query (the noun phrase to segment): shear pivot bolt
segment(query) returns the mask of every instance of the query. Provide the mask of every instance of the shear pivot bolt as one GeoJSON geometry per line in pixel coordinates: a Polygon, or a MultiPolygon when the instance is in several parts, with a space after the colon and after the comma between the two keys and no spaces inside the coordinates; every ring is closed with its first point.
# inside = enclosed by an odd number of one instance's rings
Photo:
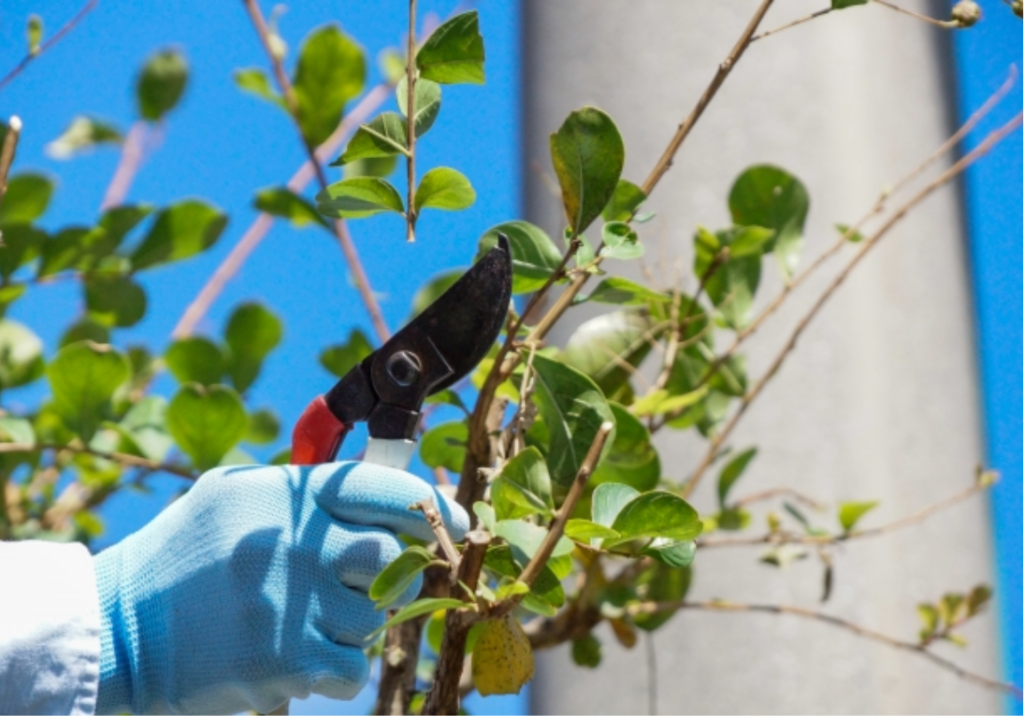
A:
{"type": "Polygon", "coordinates": [[[422,368],[419,358],[413,353],[409,351],[399,351],[390,357],[387,362],[386,367],[388,373],[397,384],[403,386],[408,386],[417,381],[421,374],[422,368]]]}

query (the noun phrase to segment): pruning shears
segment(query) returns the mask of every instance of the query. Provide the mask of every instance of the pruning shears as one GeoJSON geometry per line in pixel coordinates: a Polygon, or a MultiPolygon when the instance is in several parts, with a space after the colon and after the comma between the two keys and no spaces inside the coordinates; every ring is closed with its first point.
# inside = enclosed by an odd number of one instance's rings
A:
{"type": "Polygon", "coordinates": [[[341,378],[328,392],[312,400],[298,421],[292,435],[292,464],[307,465],[333,461],[343,441],[356,422],[367,421],[369,438],[363,460],[405,470],[416,446],[415,437],[420,420],[423,401],[429,396],[453,385],[473,369],[497,339],[507,314],[511,293],[512,266],[508,239],[500,235],[496,245],[419,315],[341,378]]]}

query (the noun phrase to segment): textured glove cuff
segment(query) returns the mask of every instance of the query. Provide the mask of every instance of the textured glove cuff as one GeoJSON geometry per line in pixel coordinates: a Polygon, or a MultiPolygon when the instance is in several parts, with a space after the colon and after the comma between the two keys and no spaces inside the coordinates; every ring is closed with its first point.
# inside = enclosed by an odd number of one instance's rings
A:
{"type": "Polygon", "coordinates": [[[96,556],[94,562],[100,606],[101,634],[100,679],[96,712],[100,714],[132,712],[132,681],[124,618],[120,596],[121,550],[115,545],[96,556]]]}

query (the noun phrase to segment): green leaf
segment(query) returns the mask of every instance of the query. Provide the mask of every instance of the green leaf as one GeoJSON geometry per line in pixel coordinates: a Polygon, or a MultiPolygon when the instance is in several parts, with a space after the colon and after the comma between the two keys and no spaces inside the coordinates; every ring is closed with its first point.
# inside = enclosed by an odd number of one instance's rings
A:
{"type": "Polygon", "coordinates": [[[0,224],[0,232],[4,244],[0,248],[0,277],[7,279],[22,266],[32,261],[38,254],[46,239],[45,233],[33,226],[26,224],[0,224]]]}
{"type": "Polygon", "coordinates": [[[628,180],[620,179],[617,184],[611,198],[602,211],[602,218],[607,222],[619,221],[628,222],[639,207],[646,198],[642,189],[628,180]]]}
{"type": "Polygon", "coordinates": [[[877,501],[869,501],[867,502],[848,502],[840,504],[838,512],[838,519],[845,533],[852,531],[859,520],[868,512],[875,508],[880,503],[877,501]]]}
{"type": "Polygon", "coordinates": [[[90,340],[96,343],[110,343],[110,332],[107,326],[100,324],[86,316],[77,321],[69,326],[62,335],[58,347],[62,347],[69,344],[84,340],[90,340]]]}
{"type": "Polygon", "coordinates": [[[396,614],[367,637],[371,639],[383,633],[392,627],[418,617],[438,611],[469,607],[473,606],[459,600],[450,598],[424,598],[413,602],[399,610],[396,614]]]}
{"type": "Polygon", "coordinates": [[[9,319],[0,319],[0,390],[16,387],[30,383],[42,376],[44,371],[43,344],[36,334],[22,324],[9,319]]]}
{"type": "MultiPolygon", "coordinates": [[[[547,534],[547,530],[537,525],[516,519],[500,520],[496,523],[495,536],[502,538],[511,546],[513,555],[524,564],[534,556],[547,534]]],[[[561,537],[556,545],[552,554],[553,558],[561,557],[569,555],[573,548],[572,542],[564,537],[561,537]]]]}
{"type": "Polygon", "coordinates": [[[608,222],[602,228],[602,238],[605,244],[599,253],[605,257],[626,260],[638,258],[644,254],[643,245],[639,243],[638,235],[629,225],[623,222],[608,222]]]}
{"type": "Polygon", "coordinates": [[[609,404],[614,417],[616,428],[615,436],[607,455],[600,462],[590,479],[590,484],[597,485],[608,482],[623,483],[631,486],[642,492],[652,489],[657,485],[661,475],[661,466],[659,456],[651,441],[650,434],[644,425],[622,405],[613,402],[609,404]]]}
{"type": "Polygon", "coordinates": [[[293,83],[299,111],[299,121],[303,135],[311,145],[318,146],[328,138],[340,122],[345,104],[359,94],[364,86],[366,71],[364,54],[361,48],[335,25],[329,25],[318,28],[308,35],[301,46],[293,83]]]}
{"type": "Polygon", "coordinates": [[[130,368],[125,356],[109,346],[84,341],[61,348],[45,370],[53,392],[55,409],[67,426],[87,442],[93,437],[102,419],[102,413],[117,388],[129,378],[130,368]]]}
{"type": "Polygon", "coordinates": [[[654,558],[665,565],[676,569],[687,567],[692,563],[695,557],[697,546],[694,540],[677,541],[660,538],[654,540],[651,545],[642,549],[640,554],[654,558]]]}
{"type": "Polygon", "coordinates": [[[454,421],[440,424],[430,429],[421,437],[419,450],[421,458],[427,466],[432,468],[443,467],[455,473],[460,473],[462,469],[466,450],[466,443],[468,439],[468,429],[465,421],[454,421]]]}
{"type": "Polygon", "coordinates": [[[28,18],[27,27],[28,55],[35,56],[39,51],[43,36],[43,20],[38,14],[32,14],[28,18]]]}
{"type": "Polygon", "coordinates": [[[571,113],[556,133],[550,136],[550,146],[553,165],[562,191],[562,198],[569,225],[574,235],[579,235],[598,217],[615,192],[625,159],[624,145],[618,130],[611,118],[600,110],[592,107],[585,107],[571,113]]]}
{"type": "Polygon", "coordinates": [[[806,551],[791,544],[784,544],[766,551],[759,559],[760,562],[784,569],[795,561],[804,559],[808,556],[806,551]]]}
{"type": "Polygon", "coordinates": [[[637,400],[630,407],[631,413],[636,416],[662,415],[683,410],[700,402],[708,394],[708,388],[705,386],[681,395],[671,395],[670,391],[663,389],[653,390],[637,400]]]}
{"type": "Polygon", "coordinates": [[[628,485],[616,483],[605,483],[597,486],[592,494],[591,509],[593,522],[610,529],[624,506],[640,495],[639,491],[628,485]]]}
{"type": "MultiPolygon", "coordinates": [[[[439,84],[428,79],[419,78],[416,82],[414,90],[414,131],[417,138],[426,133],[432,126],[440,110],[442,94],[441,88],[439,84]]],[[[403,116],[408,117],[408,86],[407,77],[403,76],[398,83],[396,89],[396,97],[399,108],[403,116]]]]}
{"type": "Polygon", "coordinates": [[[171,401],[167,409],[166,419],[168,431],[182,451],[190,457],[197,468],[204,471],[218,465],[223,457],[245,436],[248,428],[248,420],[242,401],[234,390],[222,385],[215,385],[208,388],[195,384],[187,384],[180,389],[171,401]]]}
{"type": "Polygon", "coordinates": [[[809,198],[805,187],[795,176],[778,167],[767,165],[757,165],[747,169],[738,177],[730,191],[729,206],[733,222],[740,226],[757,226],[774,230],[776,234],[771,247],[785,276],[792,276],[798,263],[803,244],[803,231],[809,207],[809,198]]]}
{"type": "Polygon", "coordinates": [[[319,359],[322,366],[335,376],[340,378],[344,376],[359,363],[373,352],[373,347],[366,335],[361,329],[355,328],[350,330],[346,342],[325,348],[320,354],[319,359]]]}
{"type": "Polygon", "coordinates": [[[408,155],[406,128],[405,121],[395,112],[384,112],[373,119],[370,123],[361,125],[348,144],[345,150],[330,166],[342,166],[361,159],[392,157],[398,155],[408,155]]]}
{"type": "Polygon", "coordinates": [[[546,515],[550,513],[554,506],[552,499],[550,479],[544,458],[536,447],[528,447],[505,464],[499,477],[491,482],[491,498],[498,520],[515,519],[538,514],[546,515]]]}
{"type": "Polygon", "coordinates": [[[288,219],[294,228],[301,228],[315,224],[329,229],[329,224],[317,211],[311,202],[285,187],[274,187],[259,191],[256,195],[254,205],[257,210],[278,217],[288,219]]]}
{"type": "Polygon", "coordinates": [[[831,10],[839,10],[855,6],[868,4],[869,0],[831,0],[831,10]]]}
{"type": "Polygon", "coordinates": [[[113,255],[115,250],[120,246],[126,235],[151,213],[151,207],[147,205],[132,206],[128,205],[108,209],[94,228],[66,227],[44,242],[41,249],[41,260],[37,275],[43,277],[71,268],[87,272],[113,255]]]}
{"type": "Polygon", "coordinates": [[[478,260],[497,244],[499,233],[507,236],[512,254],[513,278],[512,294],[530,293],[541,288],[560,266],[562,255],[549,236],[539,227],[524,221],[513,221],[496,225],[483,234],[480,240],[476,260],[478,260]]]}
{"type": "Polygon", "coordinates": [[[532,365],[536,376],[536,389],[533,397],[537,402],[542,418],[550,433],[548,464],[553,483],[566,489],[573,481],[602,423],[615,420],[611,410],[597,385],[584,374],[561,362],[536,354],[532,365]]]}
{"type": "Polygon", "coordinates": [[[280,423],[274,412],[268,409],[261,409],[250,413],[248,430],[245,437],[246,442],[261,445],[272,443],[278,437],[280,430],[280,423]]]}
{"type": "Polygon", "coordinates": [[[145,315],[147,308],[147,299],[145,291],[128,276],[94,274],[86,277],[84,285],[85,302],[89,317],[100,324],[111,327],[130,327],[139,322],[145,315]]]}
{"type": "Polygon", "coordinates": [[[167,431],[166,420],[167,400],[161,396],[147,396],[134,403],[119,423],[106,423],[120,434],[121,440],[117,450],[124,452],[159,461],[164,459],[173,442],[167,431]]]}
{"type": "Polygon", "coordinates": [[[465,273],[465,269],[454,269],[434,276],[415,293],[412,303],[409,321],[419,315],[459,279],[465,273]]]}
{"type": "Polygon", "coordinates": [[[848,225],[840,223],[835,225],[836,230],[851,243],[859,243],[864,240],[864,236],[858,231],[854,230],[848,225]]]}
{"type": "Polygon", "coordinates": [[[138,270],[185,259],[208,249],[214,245],[227,225],[228,217],[215,207],[197,200],[184,200],[159,212],[153,225],[141,243],[132,253],[131,260],[134,269],[138,270]]]}
{"type": "Polygon", "coordinates": [[[372,177],[384,178],[392,174],[397,166],[397,156],[393,156],[359,159],[345,165],[343,169],[343,178],[372,177]]]}
{"type": "Polygon", "coordinates": [[[225,360],[220,348],[206,337],[190,337],[173,342],[166,352],[165,361],[170,371],[181,384],[193,382],[205,385],[219,383],[225,371],[225,360]]]}
{"type": "Polygon", "coordinates": [[[415,210],[418,214],[423,208],[433,208],[447,210],[462,210],[472,206],[476,199],[475,191],[467,178],[458,171],[448,167],[437,167],[427,172],[422,178],[416,190],[414,200],[415,210]]]}
{"type": "Polygon", "coordinates": [[[612,395],[629,380],[631,373],[623,365],[639,366],[651,350],[651,343],[648,337],[651,326],[651,320],[637,311],[623,310],[601,315],[584,322],[571,336],[561,357],[565,363],[589,376],[606,395],[612,395]]]}
{"type": "Polygon", "coordinates": [[[35,433],[31,423],[27,419],[10,416],[0,416],[0,440],[29,445],[35,445],[36,440],[35,433]]]}
{"type": "Polygon", "coordinates": [[[426,397],[424,404],[441,404],[450,405],[458,408],[464,413],[468,415],[469,411],[461,397],[453,389],[446,389],[426,397]]]}
{"type": "Polygon", "coordinates": [[[244,391],[254,382],[259,373],[263,360],[281,341],[283,334],[283,326],[280,320],[262,304],[251,302],[239,305],[231,315],[225,329],[225,341],[229,349],[226,364],[226,370],[237,390],[244,391]]]}
{"type": "Polygon", "coordinates": [[[579,666],[586,668],[595,668],[600,665],[602,656],[601,651],[601,643],[592,633],[588,633],[584,636],[573,640],[571,650],[573,661],[579,666]]]}
{"type": "Polygon", "coordinates": [[[588,545],[592,539],[603,539],[607,538],[613,540],[618,539],[620,536],[618,532],[608,527],[586,519],[568,519],[565,529],[565,536],[571,539],[588,545]]]}
{"type": "Polygon", "coordinates": [[[24,223],[31,223],[40,217],[47,209],[53,192],[53,183],[46,177],[40,174],[32,173],[20,173],[9,178],[7,189],[0,204],[0,222],[7,224],[24,223]]]}
{"type": "Polygon", "coordinates": [[[481,523],[491,534],[495,534],[496,524],[496,516],[493,508],[490,504],[480,501],[473,503],[473,511],[481,523]]]}
{"type": "Polygon", "coordinates": [[[722,470],[719,476],[718,483],[718,491],[719,503],[722,509],[726,509],[726,503],[729,492],[735,483],[742,475],[751,461],[757,455],[757,448],[753,447],[745,450],[730,460],[722,470]]]}
{"type": "Polygon", "coordinates": [[[332,218],[361,218],[388,211],[404,215],[404,206],[398,191],[389,183],[383,179],[375,177],[355,177],[332,184],[317,194],[317,209],[322,215],[332,218]]]}
{"type": "Polygon", "coordinates": [[[939,612],[934,605],[927,603],[922,603],[917,606],[917,611],[923,625],[920,634],[922,640],[932,636],[938,629],[940,621],[940,617],[939,612]]]}
{"type": "Polygon", "coordinates": [[[428,567],[438,562],[434,554],[423,547],[414,545],[407,548],[378,574],[370,586],[368,596],[376,603],[376,610],[385,609],[396,600],[401,597],[416,580],[419,574],[428,567]]]}
{"type": "MultiPolygon", "coordinates": [[[[497,545],[490,547],[485,556],[484,566],[489,570],[497,575],[514,580],[518,578],[528,560],[520,549],[518,563],[512,547],[507,545],[497,545]]],[[[541,571],[534,583],[530,597],[543,603],[554,610],[560,607],[565,603],[565,594],[559,578],[548,563],[541,571]]],[[[529,599],[524,600],[524,607],[529,599]]]]}
{"type": "Polygon", "coordinates": [[[668,492],[654,491],[640,495],[624,505],[610,527],[619,532],[621,541],[643,538],[665,538],[682,541],[695,539],[702,532],[702,523],[698,514],[683,498],[668,492]]]}
{"type": "MultiPolygon", "coordinates": [[[[753,304],[753,299],[760,280],[761,270],[761,256],[747,256],[738,258],[730,258],[719,265],[708,277],[705,284],[706,292],[720,312],[727,326],[737,329],[744,327],[753,304]]],[[[743,227],[712,234],[705,229],[699,228],[695,237],[695,254],[694,273],[698,276],[704,276],[722,247],[728,247],[739,234],[750,232],[766,232],[770,230],[757,227],[743,227]]]]}
{"type": "Polygon", "coordinates": [[[961,610],[967,607],[964,594],[954,593],[946,593],[942,597],[938,604],[939,612],[943,621],[947,627],[951,626],[958,620],[961,610]]]}
{"type": "Polygon", "coordinates": [[[669,304],[673,300],[669,295],[652,289],[622,277],[609,277],[602,280],[591,294],[584,299],[591,302],[627,306],[646,306],[653,303],[658,304],[669,304]]]}
{"type": "Polygon", "coordinates": [[[286,104],[283,98],[273,88],[269,78],[263,70],[258,68],[245,68],[234,71],[233,76],[236,85],[241,89],[270,102],[286,110],[286,104]]]}
{"type": "MultiPolygon", "coordinates": [[[[645,601],[656,602],[679,602],[684,599],[690,587],[692,579],[692,571],[687,568],[674,568],[663,565],[656,565],[652,568],[644,571],[637,580],[636,591],[645,601]]],[[[640,629],[651,632],[661,627],[675,615],[674,611],[660,613],[635,615],[633,622],[640,629]]]]}
{"type": "Polygon", "coordinates": [[[967,596],[966,600],[968,616],[973,616],[979,613],[990,600],[993,594],[993,590],[990,586],[983,584],[979,584],[973,588],[967,596]]]}
{"type": "Polygon", "coordinates": [[[46,145],[45,150],[47,155],[55,159],[66,159],[83,150],[90,149],[104,144],[119,145],[123,142],[123,136],[117,128],[107,122],[86,116],[76,116],[61,135],[46,145]]]}
{"type": "Polygon", "coordinates": [[[444,84],[455,84],[460,83],[483,84],[485,55],[483,39],[479,31],[477,11],[474,10],[457,15],[444,23],[433,32],[417,53],[416,62],[421,78],[444,84]]]}
{"type": "Polygon", "coordinates": [[[176,49],[165,49],[150,56],[143,68],[139,77],[136,90],[139,116],[148,121],[153,122],[161,120],[165,114],[175,107],[183,94],[188,78],[188,66],[183,56],[176,49]]]}

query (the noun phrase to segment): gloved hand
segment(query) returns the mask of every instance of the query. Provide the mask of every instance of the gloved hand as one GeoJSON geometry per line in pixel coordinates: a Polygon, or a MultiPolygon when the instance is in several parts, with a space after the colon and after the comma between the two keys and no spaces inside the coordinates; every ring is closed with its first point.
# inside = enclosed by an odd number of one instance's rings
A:
{"type": "MultiPolygon", "coordinates": [[[[145,528],[95,557],[102,621],[101,671],[97,710],[101,713],[234,713],[252,708],[265,714],[293,697],[303,698],[314,692],[342,700],[354,697],[369,678],[365,638],[383,623],[384,613],[376,610],[365,592],[377,574],[404,549],[395,532],[432,540],[433,535],[422,513],[408,508],[422,499],[433,498],[453,538],[460,540],[470,524],[466,512],[410,473],[366,463],[342,462],[308,467],[229,467],[212,470],[145,528]]],[[[400,604],[416,598],[420,582],[411,585],[400,604]]]]}

